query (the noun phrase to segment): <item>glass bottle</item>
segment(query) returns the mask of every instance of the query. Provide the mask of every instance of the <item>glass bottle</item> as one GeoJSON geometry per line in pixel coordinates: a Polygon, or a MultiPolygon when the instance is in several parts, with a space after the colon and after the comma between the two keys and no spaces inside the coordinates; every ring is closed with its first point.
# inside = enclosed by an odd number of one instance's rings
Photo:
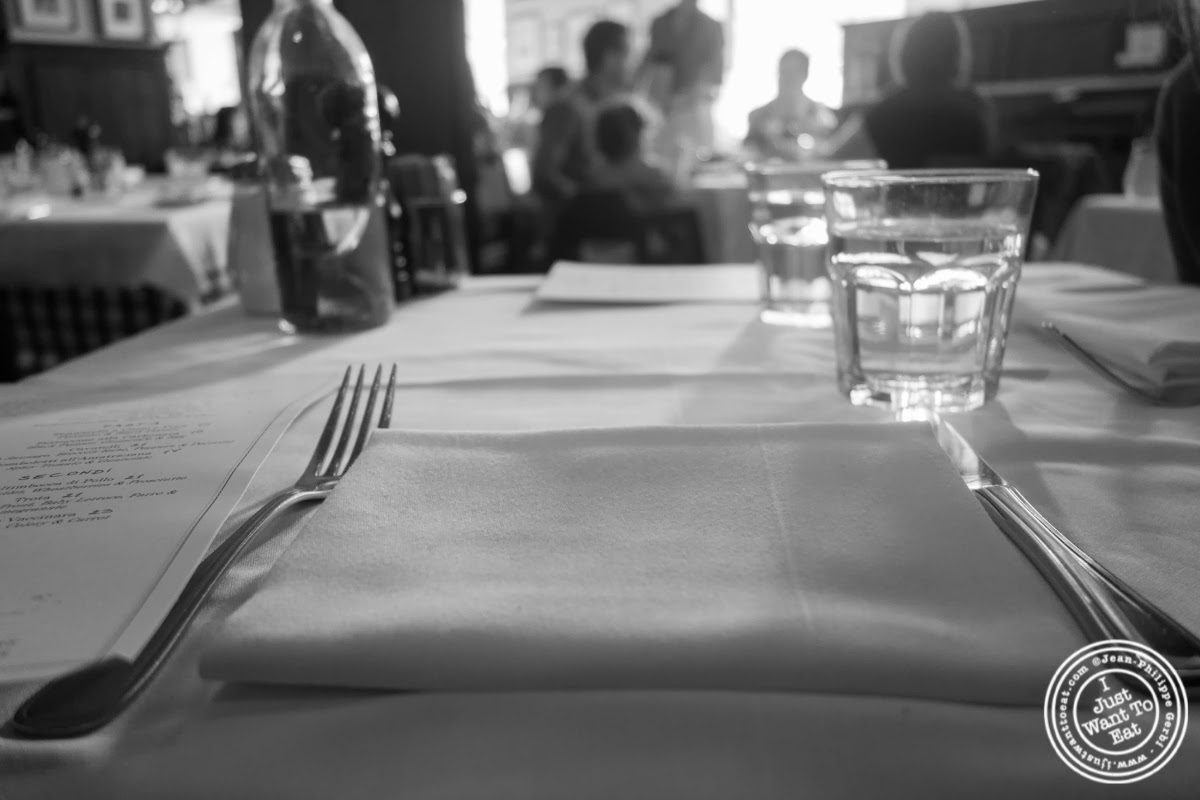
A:
{"type": "Polygon", "coordinates": [[[394,307],[380,158],[380,127],[374,74],[368,53],[354,29],[334,8],[331,0],[276,0],[274,9],[255,39],[249,61],[250,107],[264,173],[281,304],[281,328],[288,333],[338,333],[384,325],[394,307]]]}

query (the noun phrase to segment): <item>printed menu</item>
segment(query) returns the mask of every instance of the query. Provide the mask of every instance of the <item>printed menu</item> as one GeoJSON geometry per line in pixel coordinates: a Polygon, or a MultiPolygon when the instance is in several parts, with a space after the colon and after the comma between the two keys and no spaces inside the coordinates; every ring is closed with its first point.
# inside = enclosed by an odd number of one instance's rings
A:
{"type": "Polygon", "coordinates": [[[0,543],[0,683],[51,677],[105,655],[135,656],[161,622],[275,443],[300,412],[330,389],[311,380],[283,380],[266,387],[259,381],[138,398],[118,394],[82,408],[30,398],[0,401],[0,543]]]}

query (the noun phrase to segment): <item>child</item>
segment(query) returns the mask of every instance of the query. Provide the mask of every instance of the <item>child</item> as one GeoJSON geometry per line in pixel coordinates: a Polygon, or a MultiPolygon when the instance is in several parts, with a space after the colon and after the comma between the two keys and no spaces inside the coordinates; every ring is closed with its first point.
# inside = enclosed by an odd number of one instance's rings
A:
{"type": "Polygon", "coordinates": [[[615,190],[623,193],[635,211],[653,211],[667,206],[674,197],[676,190],[675,183],[666,171],[648,161],[645,155],[644,136],[646,124],[641,114],[629,104],[618,104],[602,110],[596,118],[595,143],[601,158],[594,175],[592,188],[598,190],[615,190]]]}

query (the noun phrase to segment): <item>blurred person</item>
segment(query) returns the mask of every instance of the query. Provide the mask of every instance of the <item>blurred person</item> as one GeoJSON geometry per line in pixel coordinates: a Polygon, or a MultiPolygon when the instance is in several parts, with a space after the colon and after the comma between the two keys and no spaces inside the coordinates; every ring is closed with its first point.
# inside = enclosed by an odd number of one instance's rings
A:
{"type": "Polygon", "coordinates": [[[223,107],[216,112],[214,119],[213,146],[222,151],[239,152],[246,152],[252,148],[249,120],[244,108],[240,105],[223,107]]]}
{"type": "Polygon", "coordinates": [[[744,144],[757,155],[766,158],[781,158],[794,159],[801,155],[803,148],[800,137],[810,137],[813,142],[826,136],[836,128],[837,118],[830,109],[808,97],[804,90],[810,72],[810,58],[804,51],[792,49],[784,53],[779,60],[777,96],[772,100],[749,114],[749,131],[744,144]]]}
{"type": "Polygon", "coordinates": [[[660,209],[669,203],[676,191],[674,181],[667,171],[653,162],[646,152],[646,119],[630,104],[619,104],[603,110],[597,117],[595,137],[601,160],[589,188],[605,191],[617,191],[624,196],[633,210],[642,212],[660,209]]]}
{"type": "Polygon", "coordinates": [[[592,25],[584,37],[583,44],[587,74],[582,80],[546,109],[539,130],[532,172],[534,189],[549,214],[565,200],[577,193],[590,179],[598,159],[594,138],[596,116],[602,108],[625,94],[628,85],[629,32],[625,25],[603,19],[592,25]]]}
{"type": "Polygon", "coordinates": [[[220,108],[215,114],[211,141],[212,157],[211,170],[218,174],[228,174],[239,173],[248,168],[247,163],[253,159],[254,144],[248,115],[244,107],[239,105],[220,108]]]}
{"type": "Polygon", "coordinates": [[[531,93],[531,106],[539,111],[543,112],[564,97],[570,88],[570,76],[562,66],[552,65],[541,68],[536,76],[531,93]]]}
{"type": "Polygon", "coordinates": [[[1159,192],[1180,280],[1184,283],[1200,285],[1200,2],[1196,0],[1180,0],[1180,11],[1189,53],[1165,82],[1158,104],[1155,138],[1159,164],[1159,192]]]}
{"type": "Polygon", "coordinates": [[[507,145],[533,153],[537,147],[538,129],[547,109],[554,105],[565,97],[570,89],[570,79],[566,70],[559,66],[547,66],[539,70],[524,100],[525,107],[517,111],[510,125],[507,137],[507,145]]]}
{"type": "Polygon", "coordinates": [[[959,16],[945,12],[929,12],[914,21],[897,43],[892,63],[894,77],[900,87],[842,126],[827,147],[825,154],[836,159],[881,158],[893,169],[915,169],[937,164],[941,159],[984,159],[991,153],[994,142],[992,108],[967,84],[972,62],[968,33],[959,16]]]}
{"type": "Polygon", "coordinates": [[[663,118],[656,148],[660,153],[673,155],[680,149],[713,148],[715,137],[713,107],[724,79],[725,37],[723,25],[700,10],[698,0],[682,1],[652,21],[650,32],[650,42],[643,70],[650,83],[650,96],[663,118]]]}

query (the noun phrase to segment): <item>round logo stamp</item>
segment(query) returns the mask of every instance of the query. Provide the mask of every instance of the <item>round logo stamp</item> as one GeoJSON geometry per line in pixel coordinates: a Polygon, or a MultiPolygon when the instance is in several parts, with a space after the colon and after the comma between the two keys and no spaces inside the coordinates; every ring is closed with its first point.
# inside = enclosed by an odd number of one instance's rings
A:
{"type": "Polygon", "coordinates": [[[1146,778],[1166,765],[1182,745],[1188,721],[1187,697],[1180,677],[1167,661],[1150,648],[1129,641],[1104,641],[1085,646],[1067,659],[1053,677],[1044,702],[1045,727],[1055,752],[1070,768],[1086,778],[1103,783],[1132,783],[1146,778]]]}

